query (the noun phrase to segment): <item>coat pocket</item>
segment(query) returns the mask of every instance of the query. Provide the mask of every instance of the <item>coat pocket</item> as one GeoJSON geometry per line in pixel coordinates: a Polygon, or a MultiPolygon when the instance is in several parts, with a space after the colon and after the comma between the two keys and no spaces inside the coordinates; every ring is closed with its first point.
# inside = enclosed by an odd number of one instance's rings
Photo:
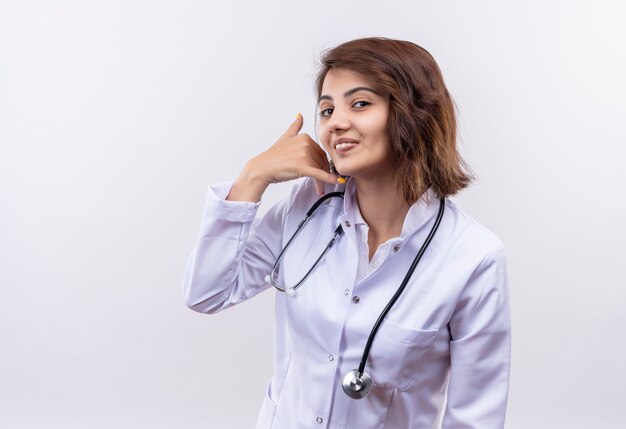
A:
{"type": "Polygon", "coordinates": [[[424,366],[424,356],[432,345],[438,333],[438,330],[416,330],[404,327],[386,319],[382,323],[374,339],[365,371],[369,373],[375,386],[381,388],[393,388],[401,390],[409,388],[415,381],[424,366]]]}
{"type": "Polygon", "coordinates": [[[271,429],[273,424],[274,419],[278,406],[278,405],[271,397],[271,381],[268,385],[263,403],[261,409],[260,413],[257,420],[256,429],[271,429]]]}

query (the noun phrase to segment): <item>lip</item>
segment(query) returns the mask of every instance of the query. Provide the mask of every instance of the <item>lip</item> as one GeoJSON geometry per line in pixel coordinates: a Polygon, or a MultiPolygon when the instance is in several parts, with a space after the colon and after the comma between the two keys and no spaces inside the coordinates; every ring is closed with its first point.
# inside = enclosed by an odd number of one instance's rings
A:
{"type": "Polygon", "coordinates": [[[348,151],[352,149],[359,144],[358,140],[353,139],[349,138],[337,138],[333,143],[333,147],[337,153],[343,153],[348,151]],[[343,144],[348,144],[350,145],[345,147],[339,148],[337,148],[337,146],[343,144]]]}

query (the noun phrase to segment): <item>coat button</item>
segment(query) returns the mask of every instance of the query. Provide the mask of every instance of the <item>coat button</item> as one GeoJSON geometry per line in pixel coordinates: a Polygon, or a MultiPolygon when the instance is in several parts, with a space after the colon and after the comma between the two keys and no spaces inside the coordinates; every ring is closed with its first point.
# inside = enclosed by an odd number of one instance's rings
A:
{"type": "Polygon", "coordinates": [[[334,362],[334,355],[330,354],[328,357],[328,360],[332,362],[333,360],[334,362]]]}
{"type": "Polygon", "coordinates": [[[395,253],[397,253],[400,249],[401,248],[400,244],[396,244],[395,246],[394,244],[393,251],[395,253]]]}
{"type": "Polygon", "coordinates": [[[361,301],[360,300],[359,296],[354,296],[352,299],[353,303],[357,304],[361,301]]]}
{"type": "Polygon", "coordinates": [[[344,294],[345,295],[347,296],[349,293],[349,289],[345,289],[344,294]]]}
{"type": "Polygon", "coordinates": [[[321,417],[317,417],[316,420],[317,423],[319,424],[323,423],[323,419],[321,417]]]}
{"type": "Polygon", "coordinates": [[[351,224],[347,219],[345,222],[346,227],[348,227],[348,229],[351,225],[351,224]]]}

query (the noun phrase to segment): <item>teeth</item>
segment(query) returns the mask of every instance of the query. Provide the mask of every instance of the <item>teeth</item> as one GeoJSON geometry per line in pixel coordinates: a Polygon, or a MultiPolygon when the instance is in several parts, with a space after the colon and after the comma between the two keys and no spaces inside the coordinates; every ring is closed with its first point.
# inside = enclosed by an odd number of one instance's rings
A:
{"type": "Polygon", "coordinates": [[[337,150],[341,150],[339,151],[346,149],[355,145],[357,143],[340,143],[335,146],[336,151],[337,150]]]}

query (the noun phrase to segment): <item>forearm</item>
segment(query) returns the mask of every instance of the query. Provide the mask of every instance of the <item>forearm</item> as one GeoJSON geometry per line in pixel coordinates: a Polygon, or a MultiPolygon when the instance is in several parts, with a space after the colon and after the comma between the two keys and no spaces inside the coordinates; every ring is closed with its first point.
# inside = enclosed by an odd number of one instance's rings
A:
{"type": "Polygon", "coordinates": [[[233,305],[246,299],[263,289],[264,284],[263,279],[270,256],[261,252],[264,247],[258,234],[251,241],[249,237],[258,204],[225,202],[222,197],[230,191],[227,184],[210,189],[205,207],[199,236],[195,247],[187,262],[183,283],[186,304],[195,311],[213,313],[233,305]]]}

